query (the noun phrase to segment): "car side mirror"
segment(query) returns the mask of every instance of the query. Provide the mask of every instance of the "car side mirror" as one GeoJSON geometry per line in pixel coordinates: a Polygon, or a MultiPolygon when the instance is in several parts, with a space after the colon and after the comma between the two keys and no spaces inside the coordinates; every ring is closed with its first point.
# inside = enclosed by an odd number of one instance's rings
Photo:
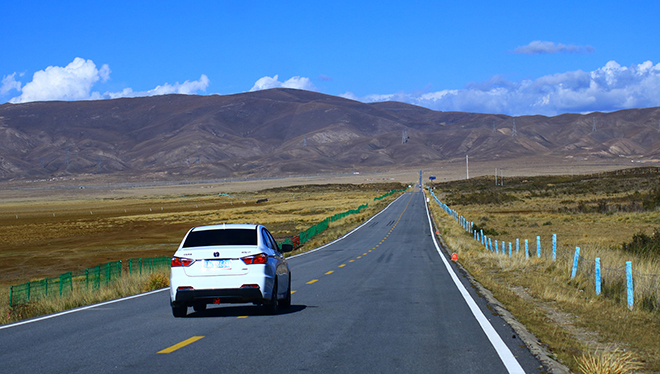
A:
{"type": "Polygon", "coordinates": [[[293,250],[293,245],[291,244],[282,244],[281,247],[281,251],[284,253],[288,252],[292,252],[293,250]]]}

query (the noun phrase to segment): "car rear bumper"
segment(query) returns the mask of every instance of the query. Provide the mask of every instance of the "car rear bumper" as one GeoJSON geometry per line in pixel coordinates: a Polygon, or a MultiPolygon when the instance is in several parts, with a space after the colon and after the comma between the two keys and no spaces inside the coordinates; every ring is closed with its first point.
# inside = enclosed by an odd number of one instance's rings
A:
{"type": "Polygon", "coordinates": [[[176,298],[172,302],[172,304],[185,305],[190,306],[197,302],[209,304],[232,303],[262,303],[264,300],[261,290],[257,288],[241,288],[239,289],[214,289],[192,290],[178,290],[176,293],[176,298]]]}

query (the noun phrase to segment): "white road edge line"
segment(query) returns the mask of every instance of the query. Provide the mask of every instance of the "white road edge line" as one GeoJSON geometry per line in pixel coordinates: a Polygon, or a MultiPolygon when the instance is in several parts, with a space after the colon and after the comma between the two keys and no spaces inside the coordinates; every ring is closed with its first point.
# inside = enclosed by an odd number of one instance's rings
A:
{"type": "Polygon", "coordinates": [[[444,255],[437,242],[436,237],[433,233],[433,227],[426,198],[426,194],[424,194],[424,198],[429,226],[435,247],[456,286],[466,302],[477,321],[495,349],[508,372],[514,374],[525,374],[525,372],[508,347],[503,341],[499,335],[479,308],[474,300],[460,281],[444,255]]]}
{"type": "Polygon", "coordinates": [[[11,324],[0,326],[0,330],[40,321],[57,317],[86,310],[107,305],[119,302],[136,298],[149,295],[167,290],[169,290],[169,287],[136,295],[130,296],[124,298],[112,300],[100,303],[69,310],[28,320],[17,322],[11,324]]]}
{"type": "Polygon", "coordinates": [[[406,193],[402,194],[396,199],[389,204],[382,210],[373,216],[362,224],[341,237],[333,241],[309,251],[298,254],[287,258],[287,259],[291,259],[315,252],[342,240],[344,239],[361,228],[389,208],[393,204],[405,195],[406,193]]]}
{"type": "MultiPolygon", "coordinates": [[[[145,296],[164,291],[169,289],[169,287],[149,292],[118,299],[112,300],[106,302],[100,303],[65,311],[28,320],[22,321],[0,326],[0,330],[36,322],[61,316],[94,308],[135,298],[145,296]]],[[[297,257],[320,250],[341,240],[342,240],[368,223],[387,209],[405,194],[402,194],[385,208],[358,227],[341,237],[316,249],[293,256],[288,259],[297,257]]]]}

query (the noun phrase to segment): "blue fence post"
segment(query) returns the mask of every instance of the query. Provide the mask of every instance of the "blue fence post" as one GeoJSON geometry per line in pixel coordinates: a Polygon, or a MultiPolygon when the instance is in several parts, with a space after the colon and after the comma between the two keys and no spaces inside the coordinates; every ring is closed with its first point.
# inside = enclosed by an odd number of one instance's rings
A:
{"type": "Polygon", "coordinates": [[[516,252],[518,255],[519,251],[519,238],[516,238],[516,252]]]}
{"type": "Polygon", "coordinates": [[[537,257],[541,257],[541,245],[540,236],[537,236],[537,257]]]}
{"type": "Polygon", "coordinates": [[[600,296],[601,290],[601,269],[600,258],[596,258],[595,261],[595,284],[596,294],[600,296]]]}
{"type": "Polygon", "coordinates": [[[525,254],[526,258],[529,258],[529,254],[528,239],[525,239],[525,254]]]}
{"type": "Polygon", "coordinates": [[[577,270],[578,263],[579,259],[580,247],[576,247],[573,264],[571,275],[571,279],[573,279],[575,277],[577,270]]]}
{"type": "Polygon", "coordinates": [[[483,246],[484,244],[485,246],[484,237],[483,229],[480,230],[480,235],[483,246]]]}
{"type": "Polygon", "coordinates": [[[498,243],[497,239],[496,241],[495,239],[495,252],[499,254],[498,243]]]}
{"type": "Polygon", "coordinates": [[[490,237],[489,236],[488,241],[490,247],[490,251],[493,252],[492,241],[490,237]]]}
{"type": "Polygon", "coordinates": [[[509,242],[509,257],[513,256],[512,255],[512,244],[513,243],[509,242]]]}
{"type": "Polygon", "coordinates": [[[553,234],[552,242],[553,250],[553,261],[556,261],[556,257],[557,243],[557,235],[555,234],[553,234]]]}
{"type": "Polygon", "coordinates": [[[628,307],[631,311],[633,308],[634,301],[633,286],[632,261],[626,261],[626,266],[627,288],[627,299],[628,307]]]}

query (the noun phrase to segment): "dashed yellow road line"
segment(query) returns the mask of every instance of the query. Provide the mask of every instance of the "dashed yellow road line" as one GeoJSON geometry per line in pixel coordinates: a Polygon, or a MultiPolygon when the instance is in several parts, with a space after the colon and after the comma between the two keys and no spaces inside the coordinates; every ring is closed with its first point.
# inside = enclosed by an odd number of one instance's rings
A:
{"type": "Polygon", "coordinates": [[[292,290],[291,293],[292,294],[296,293],[297,291],[296,290],[292,290]]]}
{"type": "Polygon", "coordinates": [[[372,252],[372,250],[367,251],[370,252],[372,252]]]}
{"type": "Polygon", "coordinates": [[[363,256],[367,255],[366,251],[364,254],[363,252],[363,256]]]}
{"type": "Polygon", "coordinates": [[[357,260],[358,259],[362,258],[362,256],[357,256],[357,260]]]}
{"type": "Polygon", "coordinates": [[[314,279],[312,280],[305,283],[307,284],[312,284],[318,281],[318,279],[314,279]]]}
{"type": "Polygon", "coordinates": [[[338,266],[340,268],[346,266],[346,264],[342,264],[338,266]]]}
{"type": "Polygon", "coordinates": [[[179,349],[197,341],[205,337],[203,336],[194,336],[190,338],[181,342],[170,347],[157,352],[159,354],[167,354],[175,351],[179,349]]]}
{"type": "Polygon", "coordinates": [[[244,319],[249,317],[247,316],[239,316],[236,318],[240,319],[244,319]]]}
{"type": "Polygon", "coordinates": [[[335,271],[332,270],[327,272],[326,271],[325,275],[329,275],[333,273],[335,271]]]}
{"type": "Polygon", "coordinates": [[[349,262],[354,262],[356,260],[349,260],[349,262]]]}

